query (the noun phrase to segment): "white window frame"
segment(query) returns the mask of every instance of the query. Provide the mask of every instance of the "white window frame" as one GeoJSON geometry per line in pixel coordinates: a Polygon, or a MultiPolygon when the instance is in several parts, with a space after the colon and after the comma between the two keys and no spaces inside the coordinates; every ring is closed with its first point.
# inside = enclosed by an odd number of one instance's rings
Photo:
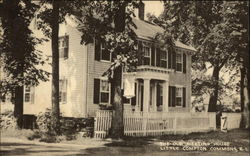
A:
{"type": "Polygon", "coordinates": [[[176,71],[179,72],[183,72],[183,54],[178,52],[176,54],[176,71]],[[181,64],[181,71],[177,70],[177,65],[180,64],[181,64]],[[177,55],[180,55],[181,59],[179,62],[177,59],[177,55]]]}
{"type": "Polygon", "coordinates": [[[109,60],[103,60],[102,57],[103,52],[105,49],[103,44],[105,43],[100,43],[101,48],[100,49],[100,61],[105,62],[111,62],[112,57],[112,53],[110,51],[110,56],[109,60]]]}
{"type": "Polygon", "coordinates": [[[100,83],[99,98],[100,104],[104,104],[105,105],[110,104],[111,100],[110,102],[111,98],[111,87],[110,83],[109,83],[107,78],[100,78],[100,83]],[[108,97],[108,102],[102,102],[101,99],[102,101],[101,96],[102,93],[108,93],[109,94],[108,97]],[[110,90],[106,91],[103,91],[102,88],[102,81],[106,81],[108,84],[108,89],[110,90]]]}
{"type": "Polygon", "coordinates": [[[24,100],[23,98],[24,102],[24,103],[33,104],[34,104],[35,93],[34,89],[36,89],[32,86],[24,86],[24,100]],[[26,100],[27,96],[26,98],[27,94],[29,96],[28,99],[29,100],[26,100]]]}
{"type": "Polygon", "coordinates": [[[176,86],[176,97],[175,101],[176,101],[175,107],[182,107],[183,105],[183,87],[180,87],[176,86]],[[177,105],[177,98],[181,98],[181,105],[177,105]],[[178,92],[178,91],[180,91],[179,95],[178,92]]]}

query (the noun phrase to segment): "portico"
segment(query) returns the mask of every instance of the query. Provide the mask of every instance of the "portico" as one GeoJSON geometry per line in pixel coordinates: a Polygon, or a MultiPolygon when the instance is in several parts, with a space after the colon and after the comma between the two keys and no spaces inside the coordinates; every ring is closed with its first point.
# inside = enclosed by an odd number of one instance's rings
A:
{"type": "Polygon", "coordinates": [[[168,112],[168,105],[169,99],[168,101],[169,91],[168,92],[169,84],[169,72],[172,70],[167,69],[149,66],[139,66],[137,70],[137,72],[129,73],[124,73],[124,78],[127,76],[134,77],[136,86],[135,89],[136,101],[134,106],[134,110],[136,111],[145,112],[168,112]]]}

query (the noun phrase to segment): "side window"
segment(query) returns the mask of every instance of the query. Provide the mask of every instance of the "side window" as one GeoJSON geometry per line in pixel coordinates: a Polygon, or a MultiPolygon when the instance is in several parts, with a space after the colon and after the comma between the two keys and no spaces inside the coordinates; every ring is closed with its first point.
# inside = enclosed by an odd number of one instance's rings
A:
{"type": "Polygon", "coordinates": [[[26,86],[24,88],[24,102],[27,103],[34,104],[34,98],[35,94],[34,96],[35,88],[34,87],[26,86]]]}
{"type": "Polygon", "coordinates": [[[63,37],[59,37],[59,43],[58,41],[59,51],[59,58],[63,58],[66,59],[68,58],[69,48],[69,36],[61,36],[63,37]]]}
{"type": "Polygon", "coordinates": [[[176,71],[178,71],[182,72],[182,68],[184,68],[182,66],[183,62],[182,58],[183,60],[183,58],[181,53],[176,53],[176,71]]]}
{"type": "Polygon", "coordinates": [[[59,82],[59,102],[61,102],[63,104],[67,103],[67,79],[60,79],[59,82]]]}

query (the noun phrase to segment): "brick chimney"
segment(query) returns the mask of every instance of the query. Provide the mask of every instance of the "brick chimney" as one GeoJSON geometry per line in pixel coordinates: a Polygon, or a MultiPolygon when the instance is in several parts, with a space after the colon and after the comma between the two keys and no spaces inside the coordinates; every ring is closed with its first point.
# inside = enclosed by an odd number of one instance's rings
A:
{"type": "Polygon", "coordinates": [[[144,20],[145,4],[141,1],[143,0],[140,0],[139,5],[138,12],[138,16],[140,20],[144,20]]]}

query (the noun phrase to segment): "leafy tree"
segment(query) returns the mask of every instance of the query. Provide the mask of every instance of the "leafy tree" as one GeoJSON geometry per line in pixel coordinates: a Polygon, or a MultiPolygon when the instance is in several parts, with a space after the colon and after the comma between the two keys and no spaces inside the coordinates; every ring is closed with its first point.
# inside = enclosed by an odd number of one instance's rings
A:
{"type": "Polygon", "coordinates": [[[28,28],[36,10],[37,6],[29,1],[25,0],[5,0],[0,4],[1,31],[0,45],[1,57],[1,66],[3,69],[5,75],[4,79],[0,81],[0,91],[2,96],[7,92],[13,92],[15,97],[14,102],[15,105],[14,110],[14,115],[17,119],[17,123],[20,128],[22,127],[23,105],[23,86],[27,85],[31,86],[38,85],[39,81],[40,80],[44,81],[48,80],[49,73],[43,70],[38,68],[37,65],[46,63],[42,57],[41,52],[35,49],[36,44],[41,44],[42,40],[38,39],[33,36],[32,31],[28,28]]]}
{"type": "Polygon", "coordinates": [[[114,138],[118,138],[122,136],[124,131],[123,126],[123,104],[122,97],[121,84],[122,68],[126,67],[125,68],[129,71],[134,70],[136,66],[137,59],[136,48],[136,35],[132,28],[136,27],[132,20],[133,11],[135,7],[138,7],[138,2],[130,0],[131,1],[89,1],[87,7],[86,5],[80,15],[76,16],[78,20],[84,23],[81,30],[82,34],[82,43],[86,44],[96,42],[103,42],[106,44],[106,48],[110,51],[113,57],[113,62],[110,67],[102,76],[108,76],[112,86],[111,91],[111,101],[114,112],[112,118],[112,120],[110,136],[114,138]]]}
{"type": "MultiPolygon", "coordinates": [[[[229,21],[225,11],[228,10],[228,5],[234,5],[234,3],[219,1],[208,2],[204,1],[165,1],[165,8],[164,12],[161,17],[164,22],[165,29],[171,33],[175,39],[179,39],[181,42],[192,44],[199,51],[194,55],[193,62],[193,69],[201,70],[202,69],[206,69],[205,63],[209,63],[209,64],[213,70],[211,79],[208,84],[213,90],[210,97],[209,103],[209,107],[208,111],[216,111],[216,103],[217,103],[220,85],[219,86],[220,78],[220,72],[223,67],[229,68],[239,64],[235,60],[237,53],[235,49],[235,38],[238,34],[233,34],[234,28],[229,21]]],[[[237,15],[231,18],[237,19],[237,15]]],[[[241,9],[236,7],[235,7],[235,9],[241,9]]]]}

